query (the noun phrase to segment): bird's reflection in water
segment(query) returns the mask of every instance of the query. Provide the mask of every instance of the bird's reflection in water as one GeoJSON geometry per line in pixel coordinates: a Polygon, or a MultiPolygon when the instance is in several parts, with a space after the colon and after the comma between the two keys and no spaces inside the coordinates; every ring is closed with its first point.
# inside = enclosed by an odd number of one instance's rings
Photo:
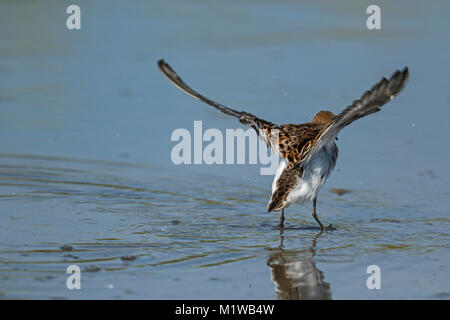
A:
{"type": "Polygon", "coordinates": [[[288,300],[311,299],[321,300],[332,299],[330,287],[329,283],[325,282],[323,272],[317,269],[314,262],[315,249],[317,240],[323,232],[320,232],[314,236],[311,247],[305,250],[289,250],[284,248],[283,242],[284,240],[283,229],[281,228],[280,235],[281,239],[279,248],[269,249],[269,253],[267,263],[271,270],[271,278],[275,285],[275,289],[278,299],[288,300]]]}

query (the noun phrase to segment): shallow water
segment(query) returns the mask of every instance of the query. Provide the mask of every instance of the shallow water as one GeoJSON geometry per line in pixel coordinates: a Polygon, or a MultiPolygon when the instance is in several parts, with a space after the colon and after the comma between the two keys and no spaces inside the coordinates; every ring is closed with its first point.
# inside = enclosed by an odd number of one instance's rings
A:
{"type": "Polygon", "coordinates": [[[0,298],[111,298],[278,299],[450,298],[449,251],[450,172],[447,121],[450,115],[448,87],[449,22],[445,14],[446,2],[429,6],[411,2],[382,3],[382,31],[365,30],[365,5],[343,0],[342,5],[264,1],[259,4],[244,2],[187,5],[183,2],[151,3],[134,2],[125,8],[119,1],[109,1],[109,6],[81,1],[82,31],[65,30],[65,5],[41,1],[26,3],[6,0],[0,4],[0,241],[0,298]],[[172,130],[179,128],[193,129],[193,120],[202,120],[205,128],[241,128],[239,123],[178,92],[158,72],[155,62],[163,56],[193,86],[222,103],[249,111],[274,122],[306,122],[322,107],[338,112],[382,77],[408,64],[412,76],[404,92],[379,113],[359,121],[344,130],[339,139],[340,154],[336,168],[318,197],[318,212],[323,222],[336,225],[337,231],[320,233],[311,215],[311,203],[287,208],[284,231],[278,228],[279,214],[266,214],[272,177],[259,175],[259,165],[174,165],[170,160],[172,130]],[[66,289],[66,267],[77,264],[81,269],[82,290],[66,289]],[[381,270],[381,290],[368,290],[366,268],[377,264],[381,270]],[[350,191],[341,195],[331,191],[340,188],[350,191]]]}

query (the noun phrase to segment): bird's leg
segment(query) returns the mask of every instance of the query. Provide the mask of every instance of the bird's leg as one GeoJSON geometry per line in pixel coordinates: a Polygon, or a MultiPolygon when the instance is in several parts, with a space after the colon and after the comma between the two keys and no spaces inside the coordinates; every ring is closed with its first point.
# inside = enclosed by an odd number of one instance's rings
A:
{"type": "Polygon", "coordinates": [[[316,213],[316,198],[314,198],[313,203],[313,213],[312,215],[315,220],[319,223],[320,227],[321,230],[325,229],[324,228],[323,224],[320,221],[316,213]]]}
{"type": "Polygon", "coordinates": [[[279,227],[282,229],[284,226],[284,209],[283,207],[282,212],[280,218],[280,223],[279,227]]]}
{"type": "Polygon", "coordinates": [[[316,198],[314,198],[313,203],[313,213],[312,215],[317,222],[319,223],[320,227],[321,230],[325,230],[326,231],[331,230],[335,230],[334,226],[331,224],[325,228],[321,222],[320,221],[317,215],[316,210],[316,198]]]}
{"type": "Polygon", "coordinates": [[[283,250],[284,246],[283,241],[284,243],[284,237],[283,235],[284,229],[280,223],[280,244],[279,249],[283,250]]]}

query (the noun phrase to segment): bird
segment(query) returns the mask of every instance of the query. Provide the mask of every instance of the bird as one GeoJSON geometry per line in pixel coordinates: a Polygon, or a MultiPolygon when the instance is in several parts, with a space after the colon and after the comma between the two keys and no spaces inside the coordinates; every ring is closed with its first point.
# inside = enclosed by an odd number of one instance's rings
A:
{"type": "Polygon", "coordinates": [[[243,124],[252,127],[269,148],[279,156],[280,163],[273,180],[271,197],[267,207],[267,212],[282,211],[280,217],[280,227],[284,227],[284,209],[296,203],[301,203],[312,200],[313,206],[312,216],[319,225],[321,231],[337,230],[331,223],[326,228],[317,215],[317,195],[335,167],[338,156],[338,149],[336,142],[339,132],[355,120],[380,111],[382,106],[396,97],[405,86],[409,78],[409,72],[408,67],[395,71],[388,80],[385,76],[369,90],[338,114],[334,114],[327,110],[321,110],[314,116],[311,122],[296,124],[275,124],[244,111],[239,111],[225,106],[204,96],[188,86],[164,59],[159,59],[157,64],[163,75],[179,89],[189,95],[211,106],[225,114],[235,117],[243,124]]]}

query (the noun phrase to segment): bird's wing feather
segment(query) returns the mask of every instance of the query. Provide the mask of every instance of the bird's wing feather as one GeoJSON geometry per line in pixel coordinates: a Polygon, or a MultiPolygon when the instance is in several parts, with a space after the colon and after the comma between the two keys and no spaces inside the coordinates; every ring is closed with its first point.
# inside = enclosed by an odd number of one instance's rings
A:
{"type": "Polygon", "coordinates": [[[379,111],[381,106],[382,106],[394,98],[405,86],[409,77],[409,72],[407,66],[401,71],[397,70],[388,80],[384,78],[363,94],[360,99],[355,101],[334,118],[330,125],[323,130],[317,137],[311,149],[302,161],[308,161],[312,155],[326,145],[334,141],[340,131],[346,126],[358,119],[379,111]]]}
{"type": "Polygon", "coordinates": [[[227,107],[204,96],[199,93],[186,84],[178,74],[162,59],[158,61],[158,66],[161,71],[166,77],[173,84],[182,91],[186,93],[194,98],[212,106],[218,110],[228,115],[238,118],[241,123],[251,126],[265,143],[276,151],[277,146],[271,143],[272,140],[271,135],[271,131],[275,126],[273,123],[257,117],[253,114],[242,111],[238,111],[231,108],[227,107]]]}
{"type": "Polygon", "coordinates": [[[314,154],[326,145],[334,142],[340,130],[354,121],[368,115],[379,111],[381,107],[396,96],[404,87],[409,77],[408,67],[403,70],[395,72],[388,81],[385,77],[369,90],[364,93],[360,99],[355,101],[334,118],[329,126],[323,126],[311,124],[280,126],[279,141],[279,150],[280,156],[284,157],[287,161],[287,165],[280,175],[276,182],[276,186],[268,206],[268,211],[280,210],[287,205],[286,199],[291,191],[296,187],[303,174],[304,164],[308,162],[314,154]]]}

